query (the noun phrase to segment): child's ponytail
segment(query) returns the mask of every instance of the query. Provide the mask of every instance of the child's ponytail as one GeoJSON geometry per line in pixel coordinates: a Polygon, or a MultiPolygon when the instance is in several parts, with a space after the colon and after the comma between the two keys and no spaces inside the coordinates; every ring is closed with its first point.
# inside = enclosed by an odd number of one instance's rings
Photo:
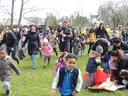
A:
{"type": "Polygon", "coordinates": [[[63,57],[69,53],[67,52],[61,52],[60,56],[58,60],[59,61],[63,60],[63,57]]]}

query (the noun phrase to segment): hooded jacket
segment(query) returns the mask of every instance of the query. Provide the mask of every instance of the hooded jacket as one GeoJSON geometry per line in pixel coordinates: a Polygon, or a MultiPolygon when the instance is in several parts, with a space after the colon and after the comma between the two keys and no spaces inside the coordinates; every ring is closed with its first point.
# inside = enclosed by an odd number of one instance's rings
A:
{"type": "Polygon", "coordinates": [[[89,59],[86,67],[86,71],[92,73],[96,72],[97,68],[97,67],[101,62],[101,57],[100,59],[101,54],[95,51],[91,50],[89,55],[89,59]]]}
{"type": "Polygon", "coordinates": [[[15,71],[17,75],[20,75],[21,73],[19,69],[13,62],[10,56],[7,55],[4,60],[2,59],[0,59],[0,80],[2,81],[6,81],[4,80],[9,81],[12,79],[12,73],[11,68],[15,71]]]}

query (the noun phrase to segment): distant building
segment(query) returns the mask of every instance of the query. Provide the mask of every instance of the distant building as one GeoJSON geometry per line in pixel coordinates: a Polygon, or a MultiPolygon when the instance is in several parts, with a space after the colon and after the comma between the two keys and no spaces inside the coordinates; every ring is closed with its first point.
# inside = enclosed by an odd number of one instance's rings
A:
{"type": "Polygon", "coordinates": [[[91,20],[92,24],[95,24],[95,27],[98,27],[100,23],[103,23],[105,21],[100,21],[100,19],[99,15],[91,15],[91,20]]]}
{"type": "Polygon", "coordinates": [[[94,24],[98,22],[99,20],[98,19],[98,15],[91,15],[91,22],[94,24]]]}

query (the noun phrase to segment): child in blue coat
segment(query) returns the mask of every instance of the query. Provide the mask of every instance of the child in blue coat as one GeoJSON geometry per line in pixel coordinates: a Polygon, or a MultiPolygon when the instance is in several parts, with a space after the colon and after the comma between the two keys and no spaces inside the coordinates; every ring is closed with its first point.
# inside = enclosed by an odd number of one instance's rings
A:
{"type": "Polygon", "coordinates": [[[86,71],[88,72],[89,78],[88,76],[88,81],[87,81],[85,86],[84,89],[87,90],[89,86],[94,86],[95,85],[94,82],[94,73],[96,72],[97,68],[97,67],[101,62],[101,54],[103,53],[103,49],[102,46],[99,45],[97,46],[95,51],[91,50],[89,55],[89,59],[86,67],[86,71]]]}

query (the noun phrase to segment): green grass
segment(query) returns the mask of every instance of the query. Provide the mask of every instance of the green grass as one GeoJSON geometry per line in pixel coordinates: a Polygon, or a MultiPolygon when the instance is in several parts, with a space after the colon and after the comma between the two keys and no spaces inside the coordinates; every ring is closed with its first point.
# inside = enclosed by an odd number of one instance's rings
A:
{"type": "MultiPolygon", "coordinates": [[[[17,76],[13,70],[13,77],[11,82],[11,96],[60,96],[59,92],[58,92],[54,95],[50,95],[49,93],[51,90],[51,85],[54,77],[53,72],[54,69],[56,65],[56,63],[55,63],[58,58],[59,57],[56,57],[54,52],[53,52],[54,54],[52,58],[51,57],[51,62],[49,66],[48,64],[46,68],[43,68],[43,58],[40,58],[39,54],[38,53],[37,60],[37,69],[35,70],[32,69],[32,62],[29,55],[28,56],[26,52],[26,58],[24,60],[20,60],[20,65],[17,65],[21,71],[23,73],[19,76],[17,76]]],[[[115,92],[111,92],[100,90],[84,91],[83,88],[85,84],[85,82],[83,82],[82,90],[76,96],[108,96],[128,96],[128,92],[127,89],[120,90],[115,92]]],[[[77,62],[76,67],[80,69],[81,69],[83,78],[85,73],[85,67],[88,59],[87,52],[87,48],[83,58],[80,57],[80,53],[79,56],[79,60],[77,62]]],[[[5,94],[5,92],[1,85],[1,87],[0,88],[0,96],[4,96],[5,94]]],[[[0,84],[2,84],[2,82],[0,82],[0,84]]]]}

